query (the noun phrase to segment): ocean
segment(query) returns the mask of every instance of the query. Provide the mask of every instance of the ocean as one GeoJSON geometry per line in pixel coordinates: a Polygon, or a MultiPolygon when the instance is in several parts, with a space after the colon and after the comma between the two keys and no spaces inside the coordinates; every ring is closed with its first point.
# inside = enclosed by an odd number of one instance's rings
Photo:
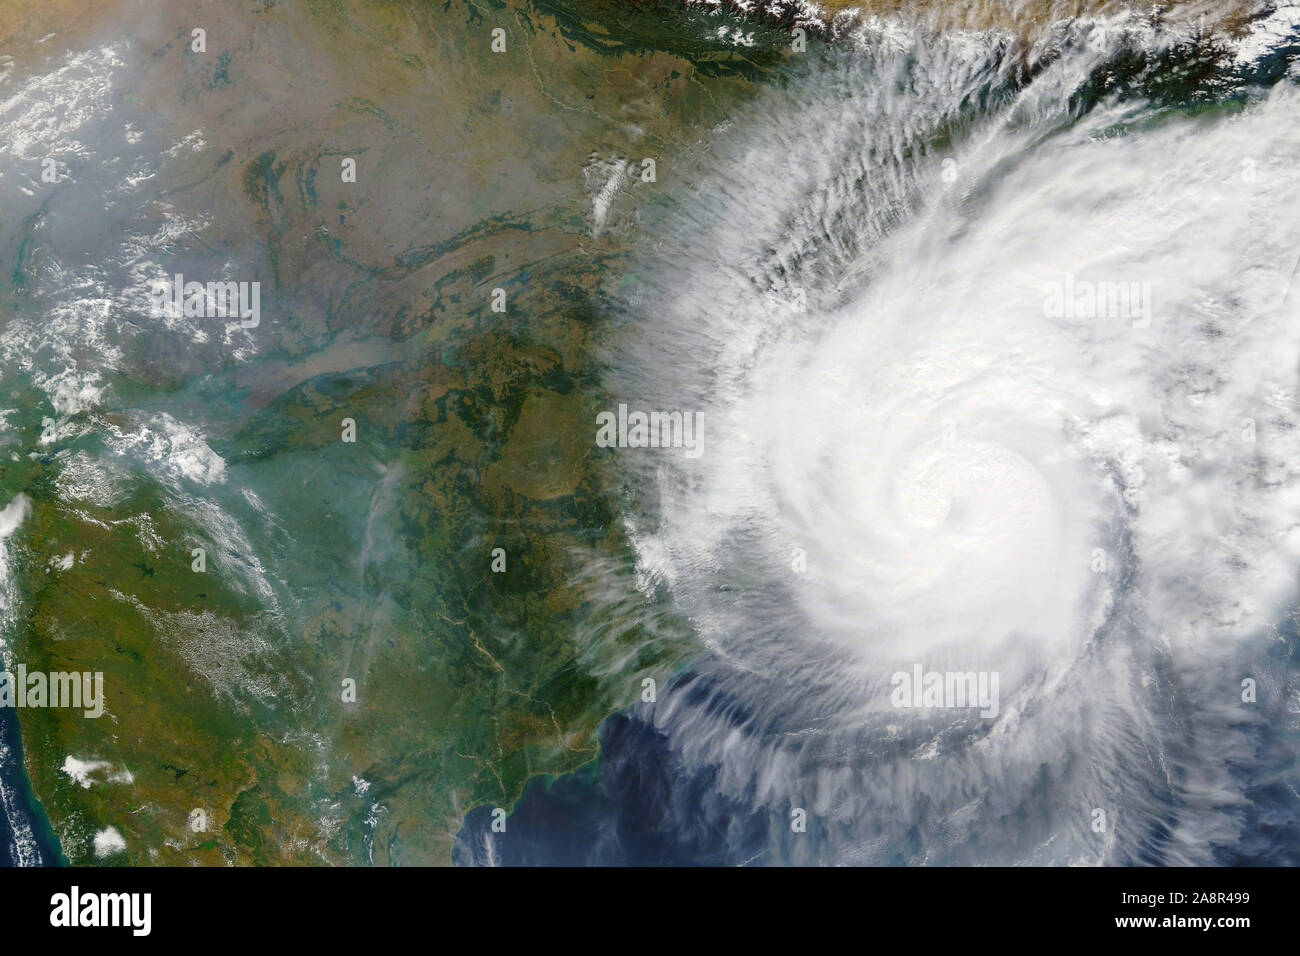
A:
{"type": "Polygon", "coordinates": [[[58,865],[62,860],[57,838],[50,828],[44,814],[31,790],[23,764],[18,722],[12,710],[0,707],[0,866],[43,866],[58,865]]]}

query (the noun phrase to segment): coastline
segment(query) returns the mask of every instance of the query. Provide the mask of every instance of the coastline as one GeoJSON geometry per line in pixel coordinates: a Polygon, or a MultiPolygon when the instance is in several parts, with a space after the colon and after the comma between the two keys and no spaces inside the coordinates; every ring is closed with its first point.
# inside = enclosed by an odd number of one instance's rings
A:
{"type": "Polygon", "coordinates": [[[16,715],[9,708],[0,708],[0,867],[21,866],[61,866],[66,864],[57,835],[53,831],[41,805],[33,790],[24,764],[20,730],[16,715]]]}

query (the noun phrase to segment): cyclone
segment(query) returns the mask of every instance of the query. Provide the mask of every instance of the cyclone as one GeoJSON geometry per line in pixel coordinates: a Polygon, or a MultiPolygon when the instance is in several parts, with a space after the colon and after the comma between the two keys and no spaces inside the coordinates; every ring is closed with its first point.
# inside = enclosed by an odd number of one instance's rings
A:
{"type": "Polygon", "coordinates": [[[643,593],[663,597],[691,624],[705,651],[639,718],[665,738],[678,761],[766,820],[764,862],[1202,863],[1229,860],[1256,828],[1244,794],[1269,780],[1267,723],[1295,701],[1284,667],[1300,554],[1300,279],[1300,96],[1294,71],[1237,40],[1208,50],[1183,34],[1131,18],[1063,23],[1027,51],[1001,37],[862,29],[847,49],[807,62],[798,81],[770,91],[673,175],[682,186],[645,215],[648,240],[610,295],[620,323],[610,345],[608,389],[621,401],[700,414],[707,442],[698,460],[650,449],[622,458],[635,480],[625,515],[643,593]],[[999,699],[992,715],[942,697],[899,707],[900,673],[995,675],[999,699]],[[1212,80],[1170,92],[1117,65],[1179,60],[1216,63],[1212,80]],[[806,833],[788,824],[800,810],[815,822],[806,833]]]}

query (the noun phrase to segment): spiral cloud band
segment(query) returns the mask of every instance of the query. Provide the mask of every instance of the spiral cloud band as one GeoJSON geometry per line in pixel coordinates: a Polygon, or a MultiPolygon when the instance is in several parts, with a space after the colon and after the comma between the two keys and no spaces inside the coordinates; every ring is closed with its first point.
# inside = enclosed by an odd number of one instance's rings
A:
{"type": "MultiPolygon", "coordinates": [[[[1166,54],[1183,41],[1130,23],[1098,22],[1062,29],[1028,61],[993,37],[924,41],[864,31],[852,53],[825,58],[718,135],[694,168],[676,173],[682,192],[646,217],[655,237],[621,280],[613,308],[626,319],[611,353],[610,389],[622,402],[697,414],[708,426],[699,458],[648,449],[625,457],[642,479],[627,519],[644,592],[665,594],[694,627],[708,651],[644,716],[686,766],[708,771],[722,794],[770,814],[770,861],[892,862],[1201,863],[1225,859],[1248,838],[1247,789],[1268,786],[1269,724],[1296,699],[1282,660],[1268,649],[1288,640],[1300,549],[1300,417],[1297,412],[1300,288],[1291,287],[1300,246],[1300,95],[1293,78],[1252,85],[1208,111],[1170,108],[1148,90],[1110,95],[1096,88],[1106,65],[1126,51],[1166,54]],[[797,810],[816,821],[802,840],[787,824],[797,810]]],[[[1222,69],[1240,78],[1252,67],[1241,58],[1222,69]]]]}

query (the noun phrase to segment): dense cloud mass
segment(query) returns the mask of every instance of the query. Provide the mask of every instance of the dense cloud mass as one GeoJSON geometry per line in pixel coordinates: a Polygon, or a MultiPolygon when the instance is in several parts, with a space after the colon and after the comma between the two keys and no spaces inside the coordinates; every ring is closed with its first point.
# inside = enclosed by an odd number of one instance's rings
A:
{"type": "Polygon", "coordinates": [[[669,2],[237,4],[20,3],[0,68],[0,863],[169,865],[682,864],[1300,864],[1300,644],[1296,624],[1300,507],[1300,11],[1266,3],[941,3],[669,2]],[[94,674],[99,704],[9,703],[19,665],[26,675],[94,674]]]}
{"type": "Polygon", "coordinates": [[[1176,57],[1182,38],[1111,21],[1074,25],[1025,58],[991,39],[923,42],[865,30],[853,54],[828,59],[719,134],[682,196],[656,213],[657,242],[620,285],[617,307],[628,319],[612,362],[612,390],[644,406],[695,410],[706,424],[703,456],[642,453],[644,494],[655,517],[629,511],[643,588],[668,592],[711,647],[690,692],[666,693],[647,717],[689,767],[709,768],[723,794],[772,812],[774,839],[791,859],[854,862],[1204,863],[1246,840],[1245,790],[1260,783],[1264,725],[1295,702],[1271,650],[1288,638],[1300,542],[1300,443],[1296,401],[1300,289],[1290,288],[1300,248],[1300,95],[1293,78],[1252,85],[1245,53],[1219,67],[1238,84],[1199,111],[1140,90],[1111,95],[1098,79],[1125,50],[1176,57]],[[899,708],[899,675],[934,671],[996,675],[997,716],[952,706],[899,708]],[[825,840],[794,841],[782,834],[795,807],[814,817],[825,840]]]}

